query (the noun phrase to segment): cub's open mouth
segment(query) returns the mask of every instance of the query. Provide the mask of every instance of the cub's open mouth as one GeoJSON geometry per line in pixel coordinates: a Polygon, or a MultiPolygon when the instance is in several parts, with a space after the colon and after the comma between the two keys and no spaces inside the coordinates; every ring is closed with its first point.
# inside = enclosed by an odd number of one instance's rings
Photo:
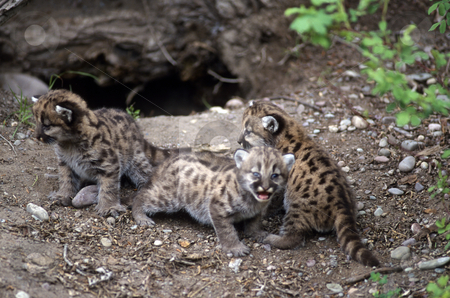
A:
{"type": "Polygon", "coordinates": [[[258,199],[263,200],[268,200],[270,196],[270,193],[266,192],[258,192],[257,195],[258,199]]]}

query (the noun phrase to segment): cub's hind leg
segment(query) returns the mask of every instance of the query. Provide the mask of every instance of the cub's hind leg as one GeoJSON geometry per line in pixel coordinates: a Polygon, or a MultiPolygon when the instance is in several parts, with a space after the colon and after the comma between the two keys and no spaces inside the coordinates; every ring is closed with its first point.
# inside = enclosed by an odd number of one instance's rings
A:
{"type": "Polygon", "coordinates": [[[137,224],[142,226],[147,225],[155,225],[155,222],[149,217],[159,212],[167,212],[169,213],[179,211],[181,209],[177,203],[176,197],[171,200],[172,196],[166,192],[161,189],[160,186],[152,184],[151,180],[147,185],[137,192],[133,199],[132,208],[132,213],[133,217],[137,224]]]}

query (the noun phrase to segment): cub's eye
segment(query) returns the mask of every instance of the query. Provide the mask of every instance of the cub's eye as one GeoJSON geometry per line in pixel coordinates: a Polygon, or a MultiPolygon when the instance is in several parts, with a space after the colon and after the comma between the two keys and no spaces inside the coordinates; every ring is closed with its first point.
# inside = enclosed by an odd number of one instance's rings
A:
{"type": "Polygon", "coordinates": [[[271,175],[271,179],[275,179],[280,176],[278,175],[280,174],[275,174],[277,173],[271,175]]]}
{"type": "Polygon", "coordinates": [[[261,174],[257,172],[253,172],[252,174],[254,174],[252,175],[258,178],[262,177],[261,176],[261,174]]]}

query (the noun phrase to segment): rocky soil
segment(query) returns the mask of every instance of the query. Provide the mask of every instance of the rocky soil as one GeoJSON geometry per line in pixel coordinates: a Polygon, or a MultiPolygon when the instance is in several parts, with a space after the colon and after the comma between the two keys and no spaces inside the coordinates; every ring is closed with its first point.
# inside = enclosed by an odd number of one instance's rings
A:
{"type": "MultiPolygon", "coordinates": [[[[52,148],[32,138],[33,127],[20,124],[15,116],[7,117],[19,107],[9,92],[0,92],[0,195],[0,292],[2,297],[36,297],[245,297],[253,296],[274,297],[308,296],[317,297],[369,297],[377,291],[386,292],[398,288],[408,297],[427,297],[424,287],[446,272],[448,265],[426,270],[419,269],[423,262],[449,256],[444,247],[447,241],[433,230],[432,223],[447,215],[447,204],[443,204],[442,197],[431,198],[427,189],[437,183],[438,162],[442,164],[441,171],[448,172],[448,162],[439,158],[449,143],[447,118],[432,117],[416,128],[398,128],[384,111],[385,100],[367,95],[370,88],[362,79],[334,73],[337,89],[317,83],[320,72],[312,70],[310,79],[296,86],[280,84],[279,93],[319,107],[321,112],[292,100],[273,99],[298,120],[317,142],[324,146],[346,173],[357,196],[358,222],[361,236],[385,267],[401,267],[400,272],[389,273],[388,283],[383,286],[366,278],[351,280],[372,270],[352,261],[340,250],[335,234],[316,234],[307,239],[305,246],[292,250],[283,251],[242,238],[251,249],[251,256],[231,259],[221,252],[214,229],[195,222],[185,214],[157,215],[155,227],[136,227],[129,210],[115,219],[98,217],[92,206],[81,209],[61,207],[48,200],[47,195],[57,188],[57,162],[52,148]],[[30,202],[48,211],[49,220],[43,221],[34,218],[26,209],[30,202]],[[367,122],[353,116],[368,111],[367,122]]],[[[236,140],[244,107],[231,110],[217,108],[190,116],[142,118],[138,121],[147,139],[160,146],[174,147],[188,146],[230,154],[238,147],[236,140]]],[[[277,232],[282,220],[282,213],[263,220],[267,231],[277,232]]],[[[124,199],[136,190],[125,184],[121,194],[124,199]]]]}

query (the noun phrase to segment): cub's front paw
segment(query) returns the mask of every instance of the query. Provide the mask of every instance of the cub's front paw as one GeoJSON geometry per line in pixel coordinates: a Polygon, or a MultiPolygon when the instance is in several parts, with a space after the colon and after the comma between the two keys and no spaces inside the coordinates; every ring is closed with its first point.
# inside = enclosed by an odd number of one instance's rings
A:
{"type": "Polygon", "coordinates": [[[51,192],[48,197],[51,200],[63,206],[71,206],[72,204],[72,200],[70,195],[59,192],[51,192]]]}
{"type": "Polygon", "coordinates": [[[109,214],[114,217],[117,218],[121,212],[126,212],[126,207],[122,205],[118,204],[111,206],[105,206],[101,204],[100,205],[100,201],[95,208],[95,209],[99,215],[104,217],[108,215],[109,214]]]}
{"type": "Polygon", "coordinates": [[[258,242],[263,242],[269,234],[268,232],[262,230],[260,231],[256,231],[250,234],[249,236],[258,242]]]}
{"type": "Polygon", "coordinates": [[[227,254],[230,253],[234,255],[232,256],[238,257],[248,255],[250,252],[250,248],[243,244],[244,243],[238,242],[240,243],[232,247],[224,247],[224,249],[223,249],[227,254]]]}
{"type": "Polygon", "coordinates": [[[145,215],[137,217],[139,216],[134,217],[135,220],[137,225],[142,226],[151,226],[155,225],[155,223],[152,219],[145,215]]]}

